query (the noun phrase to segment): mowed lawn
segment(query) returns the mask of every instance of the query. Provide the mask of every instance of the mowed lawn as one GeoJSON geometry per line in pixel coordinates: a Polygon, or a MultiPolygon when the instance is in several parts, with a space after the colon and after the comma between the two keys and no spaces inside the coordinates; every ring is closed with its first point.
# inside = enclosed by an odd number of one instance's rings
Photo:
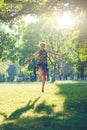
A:
{"type": "Polygon", "coordinates": [[[8,83],[0,84],[0,130],[87,130],[87,82],[63,81],[59,82],[53,83],[46,83],[45,88],[45,92],[41,94],[41,82],[29,83],[8,83]]]}

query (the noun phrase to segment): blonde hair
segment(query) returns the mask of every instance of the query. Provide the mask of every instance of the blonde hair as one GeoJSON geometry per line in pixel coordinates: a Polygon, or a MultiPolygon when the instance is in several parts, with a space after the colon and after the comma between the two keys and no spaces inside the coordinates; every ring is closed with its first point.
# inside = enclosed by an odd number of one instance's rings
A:
{"type": "Polygon", "coordinates": [[[43,44],[44,45],[46,45],[46,43],[44,42],[39,42],[39,46],[43,44]]]}

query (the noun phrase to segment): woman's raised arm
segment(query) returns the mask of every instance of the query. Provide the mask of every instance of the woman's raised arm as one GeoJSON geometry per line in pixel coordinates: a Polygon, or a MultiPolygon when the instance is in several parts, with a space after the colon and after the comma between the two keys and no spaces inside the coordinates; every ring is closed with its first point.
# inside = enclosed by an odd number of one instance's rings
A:
{"type": "Polygon", "coordinates": [[[62,57],[63,55],[59,53],[51,52],[53,51],[46,50],[47,53],[52,55],[62,57]]]}
{"type": "Polygon", "coordinates": [[[38,50],[37,52],[32,55],[32,56],[25,58],[25,60],[26,62],[38,56],[39,52],[38,50]]]}

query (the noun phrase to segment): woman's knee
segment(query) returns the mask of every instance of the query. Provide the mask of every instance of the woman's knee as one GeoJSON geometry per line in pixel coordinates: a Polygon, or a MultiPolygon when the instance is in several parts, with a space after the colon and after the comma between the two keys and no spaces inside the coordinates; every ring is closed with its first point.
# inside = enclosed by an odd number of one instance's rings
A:
{"type": "Polygon", "coordinates": [[[43,78],[41,79],[46,79],[46,76],[44,72],[41,76],[43,78]]]}
{"type": "Polygon", "coordinates": [[[39,73],[43,75],[44,73],[43,69],[41,68],[38,69],[39,72],[41,72],[39,73]]]}

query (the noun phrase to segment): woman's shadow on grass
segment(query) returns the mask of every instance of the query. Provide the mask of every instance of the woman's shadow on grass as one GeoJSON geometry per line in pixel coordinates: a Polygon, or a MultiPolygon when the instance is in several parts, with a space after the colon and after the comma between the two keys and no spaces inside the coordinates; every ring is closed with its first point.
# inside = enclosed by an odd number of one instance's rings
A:
{"type": "Polygon", "coordinates": [[[7,120],[15,120],[15,119],[18,119],[21,116],[21,114],[31,109],[34,109],[34,106],[36,102],[40,99],[40,96],[35,99],[33,102],[30,99],[27,105],[19,109],[15,110],[14,112],[11,113],[11,115],[7,118],[7,120]],[[31,102],[32,102],[32,103],[31,102]]]}

